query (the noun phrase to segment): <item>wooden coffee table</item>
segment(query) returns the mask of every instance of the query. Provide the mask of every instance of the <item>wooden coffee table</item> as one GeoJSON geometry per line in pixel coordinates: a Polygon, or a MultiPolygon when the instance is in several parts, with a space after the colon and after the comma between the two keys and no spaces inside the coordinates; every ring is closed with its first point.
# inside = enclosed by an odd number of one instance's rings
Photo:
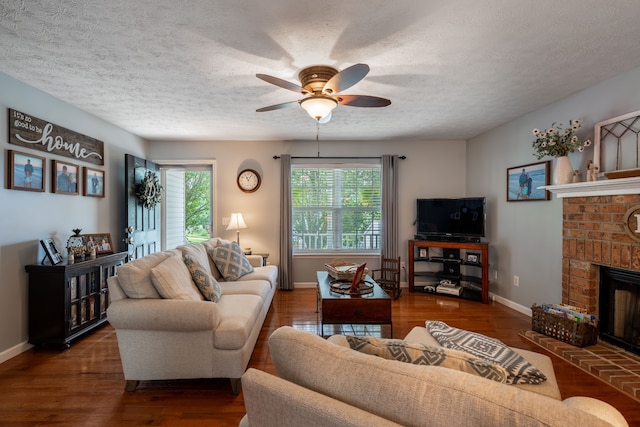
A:
{"type": "Polygon", "coordinates": [[[362,295],[353,295],[336,293],[331,290],[330,285],[333,278],[325,271],[317,271],[317,278],[317,311],[321,315],[320,328],[320,335],[324,335],[324,324],[372,324],[389,325],[392,337],[392,329],[391,298],[372,278],[366,275],[366,283],[373,285],[373,292],[362,295]]]}

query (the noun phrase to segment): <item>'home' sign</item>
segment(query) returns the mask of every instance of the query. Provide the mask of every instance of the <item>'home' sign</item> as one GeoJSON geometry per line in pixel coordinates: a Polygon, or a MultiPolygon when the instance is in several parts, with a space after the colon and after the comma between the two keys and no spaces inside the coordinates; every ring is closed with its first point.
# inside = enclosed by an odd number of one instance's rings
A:
{"type": "Polygon", "coordinates": [[[80,160],[99,165],[104,165],[104,143],[100,141],[46,121],[12,109],[8,109],[9,123],[9,143],[80,160]]]}

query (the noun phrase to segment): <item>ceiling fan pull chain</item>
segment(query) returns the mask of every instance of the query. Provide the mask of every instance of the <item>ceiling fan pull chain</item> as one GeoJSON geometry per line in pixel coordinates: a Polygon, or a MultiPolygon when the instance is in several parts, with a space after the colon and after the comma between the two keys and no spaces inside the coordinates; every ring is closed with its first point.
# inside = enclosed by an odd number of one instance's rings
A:
{"type": "Polygon", "coordinates": [[[318,159],[320,157],[319,140],[319,133],[320,125],[319,120],[316,120],[316,135],[317,151],[317,155],[318,159]]]}

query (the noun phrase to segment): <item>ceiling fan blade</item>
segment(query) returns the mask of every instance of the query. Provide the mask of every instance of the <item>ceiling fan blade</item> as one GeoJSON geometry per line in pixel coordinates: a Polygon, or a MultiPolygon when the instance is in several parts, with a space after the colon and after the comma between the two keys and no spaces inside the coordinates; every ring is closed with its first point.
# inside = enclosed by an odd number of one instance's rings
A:
{"type": "Polygon", "coordinates": [[[363,95],[342,95],[334,97],[338,100],[340,105],[343,105],[355,107],[384,107],[390,105],[391,101],[385,98],[363,95]]]}
{"type": "Polygon", "coordinates": [[[263,112],[277,110],[290,107],[299,104],[299,102],[297,101],[291,101],[285,103],[277,104],[261,108],[256,110],[256,112],[263,112]]]}
{"type": "Polygon", "coordinates": [[[368,74],[370,69],[368,65],[359,63],[345,69],[339,72],[330,79],[324,86],[323,91],[328,94],[336,94],[349,88],[357,83],[361,80],[368,74]]]}
{"type": "Polygon", "coordinates": [[[304,94],[308,93],[308,91],[298,85],[282,79],[268,75],[264,74],[256,74],[256,77],[260,78],[260,79],[269,83],[285,89],[304,94]]]}

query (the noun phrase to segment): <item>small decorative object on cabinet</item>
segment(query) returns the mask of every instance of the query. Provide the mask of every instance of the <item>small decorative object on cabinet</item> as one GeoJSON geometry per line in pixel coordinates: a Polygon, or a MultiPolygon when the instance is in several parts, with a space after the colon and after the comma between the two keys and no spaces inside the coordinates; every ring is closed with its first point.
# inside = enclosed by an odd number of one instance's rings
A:
{"type": "Polygon", "coordinates": [[[408,240],[409,292],[424,292],[458,296],[462,298],[475,300],[489,303],[488,288],[489,284],[488,273],[488,243],[451,242],[420,240],[408,240]],[[415,268],[418,264],[434,266],[442,265],[437,271],[415,268]],[[436,256],[435,252],[441,252],[443,256],[436,256]],[[429,254],[433,251],[434,255],[429,254]]]}
{"type": "Polygon", "coordinates": [[[110,233],[99,233],[97,234],[88,234],[83,236],[85,241],[87,242],[87,246],[91,245],[95,248],[96,254],[104,254],[113,252],[113,247],[110,233]]]}
{"type": "Polygon", "coordinates": [[[117,267],[126,261],[127,252],[120,252],[70,264],[65,262],[55,265],[28,265],[24,268],[28,274],[29,343],[37,347],[50,344],[68,348],[72,340],[107,321],[106,312],[109,302],[107,279],[115,274],[117,267]]]}
{"type": "Polygon", "coordinates": [[[45,252],[45,258],[42,259],[41,264],[44,264],[45,259],[48,258],[51,265],[55,265],[63,261],[63,257],[54,240],[50,238],[39,241],[45,252]]]}

